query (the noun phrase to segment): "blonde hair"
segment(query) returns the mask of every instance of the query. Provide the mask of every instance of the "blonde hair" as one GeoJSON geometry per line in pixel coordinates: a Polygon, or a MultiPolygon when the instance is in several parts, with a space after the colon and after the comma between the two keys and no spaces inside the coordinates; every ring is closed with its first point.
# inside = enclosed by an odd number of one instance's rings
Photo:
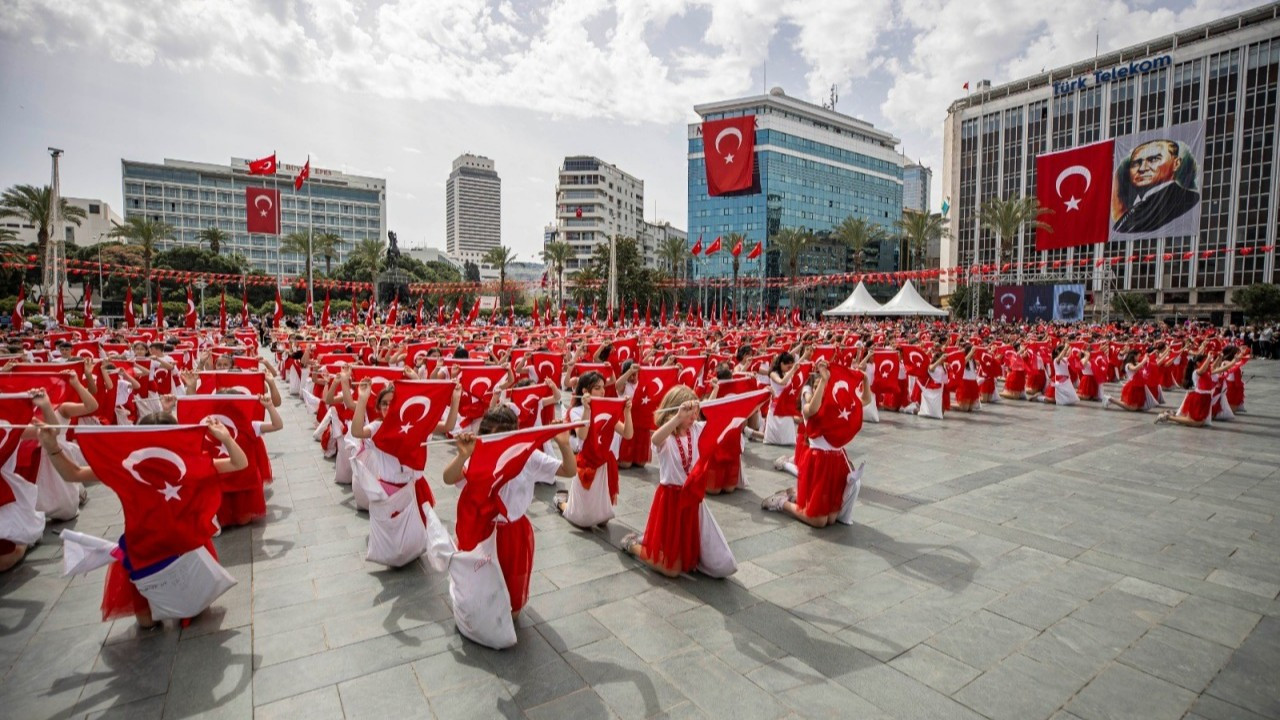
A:
{"type": "Polygon", "coordinates": [[[677,412],[684,402],[698,399],[694,390],[684,385],[678,385],[671,388],[664,396],[657,411],[655,411],[655,423],[661,425],[670,419],[670,414],[677,412]]]}

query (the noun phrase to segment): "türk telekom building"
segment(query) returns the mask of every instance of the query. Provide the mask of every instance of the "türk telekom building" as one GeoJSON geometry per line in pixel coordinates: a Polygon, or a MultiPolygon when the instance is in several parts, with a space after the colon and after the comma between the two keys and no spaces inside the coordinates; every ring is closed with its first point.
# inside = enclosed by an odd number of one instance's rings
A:
{"type": "MultiPolygon", "coordinates": [[[[1231,291],[1255,283],[1280,281],[1275,247],[1280,223],[1277,140],[1280,117],[1276,83],[1280,74],[1280,2],[1081,62],[993,88],[984,82],[970,96],[952,103],[945,124],[942,195],[951,201],[949,242],[943,242],[941,266],[1001,265],[995,236],[979,224],[979,208],[988,198],[1036,196],[1035,158],[1041,154],[1115,138],[1118,153],[1154,139],[1179,138],[1183,161],[1177,179],[1182,205],[1177,222],[1135,221],[1122,200],[1112,200],[1112,233],[1105,243],[1036,253],[1034,233],[1024,231],[1015,244],[1012,273],[1019,282],[1078,280],[1097,292],[1105,287],[1145,294],[1159,315],[1187,314],[1218,317],[1230,309],[1231,291]],[[1198,205],[1185,200],[1198,194],[1198,205]]],[[[1122,170],[1116,170],[1117,186],[1126,178],[1128,154],[1122,170]]]]}

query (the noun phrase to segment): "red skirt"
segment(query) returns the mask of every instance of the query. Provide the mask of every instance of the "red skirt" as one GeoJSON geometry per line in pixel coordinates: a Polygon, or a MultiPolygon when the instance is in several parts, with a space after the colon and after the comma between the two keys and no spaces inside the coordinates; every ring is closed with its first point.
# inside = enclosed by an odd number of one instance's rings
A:
{"type": "Polygon", "coordinates": [[[1026,388],[1026,375],[1024,371],[1020,370],[1015,370],[1007,373],[1005,377],[1004,387],[1006,391],[1018,393],[1024,392],[1026,388]]]}
{"type": "Polygon", "coordinates": [[[230,490],[223,490],[221,503],[217,512],[217,519],[220,526],[225,528],[248,524],[256,519],[265,517],[267,513],[262,487],[234,491],[230,490]]]}
{"type": "MultiPolygon", "coordinates": [[[[122,617],[126,617],[149,611],[149,604],[146,598],[138,591],[121,560],[116,560],[108,565],[101,605],[102,619],[106,621],[122,617]]],[[[211,539],[205,547],[216,561],[218,554],[211,539]]]]}
{"type": "Polygon", "coordinates": [[[1212,398],[1210,394],[1193,391],[1189,391],[1185,396],[1178,410],[1178,415],[1191,418],[1202,423],[1209,418],[1212,405],[1212,398]]]}
{"type": "Polygon", "coordinates": [[[1245,401],[1245,390],[1243,382],[1229,382],[1226,386],[1226,395],[1227,403],[1233,408],[1237,408],[1243,406],[1245,401]]]}
{"type": "Polygon", "coordinates": [[[1100,395],[1100,388],[1094,375],[1081,375],[1077,389],[1078,396],[1082,399],[1097,399],[1100,395]]]}
{"type": "Polygon", "coordinates": [[[845,488],[852,470],[846,454],[843,450],[823,450],[810,448],[807,452],[804,465],[800,467],[797,489],[797,506],[806,516],[815,517],[827,516],[839,512],[842,506],[845,488]]]}
{"type": "Polygon", "coordinates": [[[994,377],[986,377],[980,385],[980,394],[988,396],[996,394],[996,382],[994,377]]]}
{"type": "Polygon", "coordinates": [[[651,444],[652,430],[636,427],[633,431],[633,437],[629,439],[621,439],[619,451],[619,462],[628,462],[635,466],[642,466],[648,463],[652,458],[651,444]]]}
{"type": "Polygon", "coordinates": [[[534,530],[527,516],[523,516],[514,523],[497,524],[496,547],[498,563],[502,569],[510,599],[513,613],[522,610],[528,599],[535,545],[534,530]]]}
{"type": "Polygon", "coordinates": [[[733,458],[725,460],[713,459],[708,464],[705,479],[705,484],[708,491],[717,490],[736,489],[740,482],[741,460],[740,455],[735,454],[733,458]]]}
{"type": "Polygon", "coordinates": [[[1146,387],[1140,380],[1136,378],[1124,384],[1121,394],[1121,399],[1124,404],[1130,407],[1135,407],[1141,409],[1145,408],[1147,400],[1147,391],[1146,387]]]}
{"type": "Polygon", "coordinates": [[[1026,382],[1026,389],[1032,393],[1039,393],[1044,390],[1046,383],[1045,374],[1041,371],[1034,371],[1029,373],[1026,382]]]}
{"type": "Polygon", "coordinates": [[[977,381],[970,379],[963,379],[955,391],[955,396],[956,402],[973,402],[980,399],[980,389],[977,381]]]}
{"type": "Polygon", "coordinates": [[[655,493],[643,536],[643,544],[647,558],[671,571],[689,572],[696,568],[700,557],[700,504],[681,502],[682,487],[671,485],[660,484],[655,493]]]}

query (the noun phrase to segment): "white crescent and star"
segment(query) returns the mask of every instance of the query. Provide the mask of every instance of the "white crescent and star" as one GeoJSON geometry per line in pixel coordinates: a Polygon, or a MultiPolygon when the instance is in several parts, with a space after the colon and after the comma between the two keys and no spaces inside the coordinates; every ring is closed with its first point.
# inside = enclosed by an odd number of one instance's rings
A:
{"type": "Polygon", "coordinates": [[[473,396],[479,398],[490,391],[494,381],[487,377],[478,377],[472,381],[468,388],[468,392],[473,396]],[[483,390],[478,390],[478,388],[483,385],[483,390]]]}
{"type": "Polygon", "coordinates": [[[544,360],[538,363],[537,368],[538,372],[544,379],[549,378],[553,378],[555,371],[554,363],[549,360],[544,360]]]}
{"type": "Polygon", "coordinates": [[[135,469],[138,464],[149,459],[163,460],[173,465],[178,471],[178,482],[184,479],[187,469],[184,461],[176,452],[163,448],[150,447],[137,450],[129,454],[121,466],[140,483],[154,488],[164,496],[166,501],[175,500],[181,500],[179,493],[182,484],[172,485],[166,479],[164,488],[156,488],[150,483],[142,478],[135,469]]]}
{"type": "MultiPolygon", "coordinates": [[[[1061,200],[1062,194],[1061,188],[1064,181],[1074,175],[1078,175],[1084,178],[1085,186],[1081,194],[1082,196],[1087,193],[1091,185],[1091,172],[1087,167],[1080,165],[1074,165],[1066,168],[1056,177],[1055,188],[1057,195],[1061,200]]],[[[1065,201],[1066,211],[1079,210],[1079,206],[1082,199],[1073,195],[1065,201]]]]}
{"type": "MultiPolygon", "coordinates": [[[[735,127],[726,127],[719,132],[716,137],[714,142],[714,146],[717,153],[721,153],[720,143],[727,136],[734,136],[737,140],[737,147],[741,147],[743,140],[742,131],[735,127]]],[[[724,160],[726,164],[732,164],[734,159],[733,154],[724,154],[724,160]]]]}
{"type": "Polygon", "coordinates": [[[400,408],[399,413],[399,417],[404,426],[401,431],[407,434],[411,427],[411,422],[421,421],[429,415],[431,407],[430,399],[425,396],[419,396],[408,399],[400,408]],[[410,422],[406,422],[405,414],[407,409],[420,406],[422,409],[419,415],[410,422]]]}
{"type": "Polygon", "coordinates": [[[889,378],[893,369],[894,363],[892,359],[888,359],[881,361],[877,368],[879,374],[885,378],[889,378]]]}
{"type": "Polygon", "coordinates": [[[508,464],[534,446],[533,442],[524,442],[513,444],[502,452],[495,463],[494,474],[495,481],[499,481],[505,479],[505,472],[508,464]]]}
{"type": "Polygon", "coordinates": [[[1003,293],[1000,298],[1001,304],[1006,307],[1012,307],[1016,301],[1016,295],[1012,293],[1003,293]]]}
{"type": "Polygon", "coordinates": [[[262,217],[267,217],[269,212],[273,206],[273,202],[269,194],[260,194],[255,197],[254,202],[255,208],[258,208],[262,217]],[[266,200],[267,202],[265,209],[260,202],[262,200],[266,200]]]}

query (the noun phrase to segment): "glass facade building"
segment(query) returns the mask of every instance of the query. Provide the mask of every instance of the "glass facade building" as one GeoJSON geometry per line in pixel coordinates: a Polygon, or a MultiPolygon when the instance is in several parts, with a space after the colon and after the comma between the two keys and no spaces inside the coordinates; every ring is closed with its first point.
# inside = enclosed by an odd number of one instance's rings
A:
{"type": "Polygon", "coordinates": [[[930,212],[930,188],[932,181],[932,170],[917,163],[910,163],[905,166],[903,173],[903,209],[923,213],[930,212]]]}
{"type": "MultiPolygon", "coordinates": [[[[891,232],[903,208],[903,158],[894,149],[900,140],[863,121],[785,95],[777,87],[765,95],[696,106],[695,111],[704,121],[749,115],[756,116],[754,186],[752,192],[716,197],[708,196],[700,122],[688,125],[688,240],[692,245],[701,235],[705,247],[716,238],[739,232],[745,236],[744,253],[761,240],[766,250],[766,272],[770,277],[780,274],[776,253],[769,253],[769,239],[783,228],[804,228],[819,234],[831,230],[849,216],[868,219],[891,232]]],[[[847,271],[845,256],[825,246],[805,255],[801,274],[818,274],[847,271]]],[[[696,277],[732,277],[732,259],[727,241],[721,253],[694,261],[696,277]]],[[[873,254],[879,268],[894,269],[897,251],[879,252],[873,254]]],[[[759,264],[742,259],[739,276],[761,273],[759,264]]]]}
{"type": "Polygon", "coordinates": [[[334,233],[345,240],[333,265],[341,263],[357,241],[368,238],[383,239],[386,233],[386,180],[346,174],[313,166],[308,180],[300,191],[294,191],[293,179],[301,167],[279,164],[276,176],[250,176],[246,159],[233,158],[228,166],[167,159],[164,164],[122,160],[123,208],[124,217],[142,216],[170,224],[175,230],[175,239],[158,241],[157,251],[179,246],[200,246],[199,231],[215,226],[229,235],[219,252],[226,255],[239,254],[247,260],[250,267],[272,275],[298,275],[305,272],[305,258],[293,253],[279,253],[279,240],[292,232],[334,233]],[[247,234],[245,190],[249,187],[277,188],[281,194],[281,235],[247,234]]]}
{"type": "Polygon", "coordinates": [[[1280,183],[1274,182],[1280,126],[1280,103],[1276,102],[1280,72],[1280,2],[1271,4],[1066,67],[996,87],[980,85],[976,93],[951,105],[945,127],[943,195],[954,198],[949,239],[943,243],[942,266],[997,263],[995,238],[978,224],[978,209],[988,198],[1035,196],[1037,155],[1113,138],[1190,123],[1203,123],[1205,141],[1201,172],[1199,232],[1193,235],[1117,238],[1102,244],[1036,252],[1033,232],[1024,229],[1015,245],[1015,263],[1043,263],[1043,267],[1023,273],[1026,283],[1043,276],[1072,275],[1095,290],[1143,293],[1159,315],[1194,314],[1219,318],[1231,309],[1231,291],[1254,283],[1280,281],[1274,248],[1280,226],[1280,183]]]}

